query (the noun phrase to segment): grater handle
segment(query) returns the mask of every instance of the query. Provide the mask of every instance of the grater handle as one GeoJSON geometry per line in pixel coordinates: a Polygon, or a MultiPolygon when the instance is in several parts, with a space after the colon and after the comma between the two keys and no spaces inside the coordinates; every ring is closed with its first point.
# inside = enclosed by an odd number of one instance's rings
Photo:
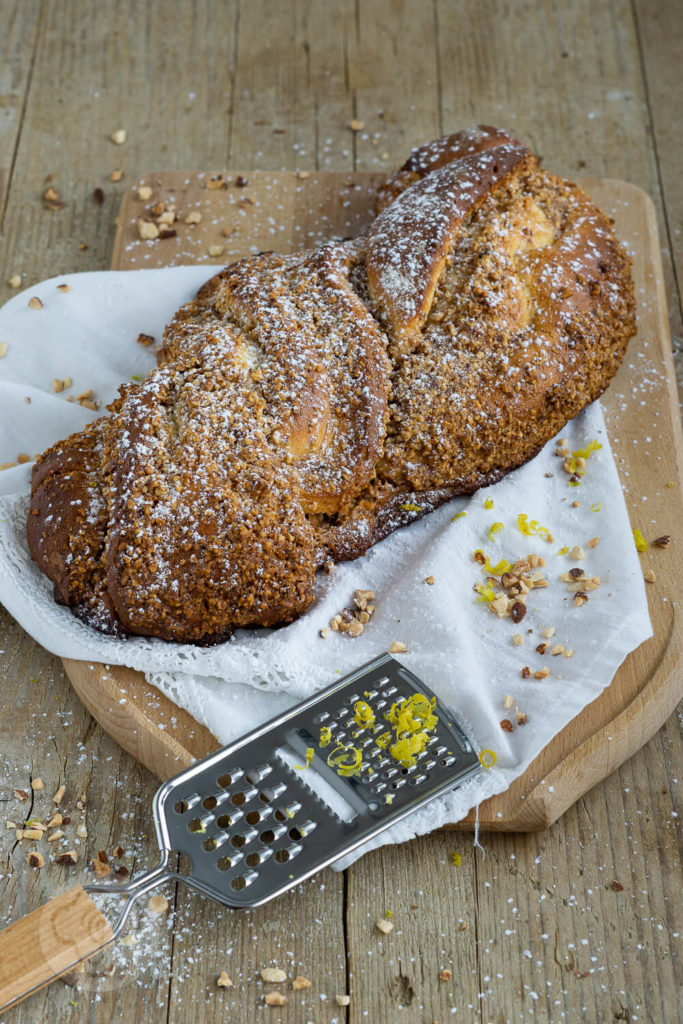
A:
{"type": "Polygon", "coordinates": [[[81,961],[90,957],[113,941],[116,934],[82,886],[75,886],[27,915],[0,932],[0,1011],[7,1009],[65,973],[81,961]]]}

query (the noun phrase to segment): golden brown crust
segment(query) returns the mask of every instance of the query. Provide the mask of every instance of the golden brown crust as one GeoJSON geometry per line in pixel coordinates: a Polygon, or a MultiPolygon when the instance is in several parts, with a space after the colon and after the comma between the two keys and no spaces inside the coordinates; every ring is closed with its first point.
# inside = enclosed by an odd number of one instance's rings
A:
{"type": "Polygon", "coordinates": [[[157,368],[140,385],[123,387],[110,416],[50,449],[35,467],[27,536],[33,556],[55,585],[56,597],[99,628],[201,643],[221,641],[239,626],[276,625],[300,615],[313,599],[315,572],[327,559],[354,558],[398,527],[415,520],[452,497],[494,482],[524,462],[607,386],[636,327],[630,263],[606,219],[579,188],[542,170],[526,148],[496,129],[479,128],[419,148],[380,191],[380,213],[365,239],[291,256],[262,254],[230,266],[207,282],[193,301],[180,309],[167,329],[157,368]]]}

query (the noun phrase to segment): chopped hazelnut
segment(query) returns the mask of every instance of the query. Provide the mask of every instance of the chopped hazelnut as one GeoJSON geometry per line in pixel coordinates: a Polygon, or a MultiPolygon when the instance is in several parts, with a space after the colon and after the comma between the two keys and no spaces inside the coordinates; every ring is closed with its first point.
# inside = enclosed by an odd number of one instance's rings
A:
{"type": "Polygon", "coordinates": [[[111,141],[117,145],[123,144],[126,140],[127,134],[126,130],[121,128],[114,131],[111,136],[111,141]]]}
{"type": "Polygon", "coordinates": [[[656,573],[651,569],[644,572],[644,580],[649,583],[654,583],[656,580],[656,573]]]}
{"type": "Polygon", "coordinates": [[[2,357],[3,359],[6,354],[8,350],[8,344],[5,342],[0,342],[0,360],[2,357]]]}
{"type": "Polygon", "coordinates": [[[16,289],[20,287],[21,283],[21,277],[18,273],[10,277],[8,283],[11,288],[16,289]]]}
{"type": "Polygon", "coordinates": [[[233,983],[226,972],[222,971],[219,975],[216,983],[218,987],[227,988],[233,987],[233,983]]]}
{"type": "Polygon", "coordinates": [[[169,908],[169,903],[167,898],[160,894],[154,894],[147,903],[147,908],[152,914],[157,915],[164,914],[169,908]]]}
{"type": "Polygon", "coordinates": [[[140,332],[136,339],[136,343],[137,343],[144,347],[149,347],[155,343],[155,337],[149,334],[140,332]]]}
{"type": "Polygon", "coordinates": [[[27,305],[32,309],[39,310],[43,309],[43,304],[41,300],[36,296],[32,296],[27,305]]]}
{"type": "Polygon", "coordinates": [[[554,636],[555,632],[555,627],[548,627],[543,629],[541,634],[544,639],[550,639],[554,636]]]}
{"type": "Polygon", "coordinates": [[[287,976],[286,972],[279,968],[273,967],[266,967],[268,968],[261,969],[259,973],[263,981],[269,983],[281,983],[287,981],[287,976]]]}
{"type": "Polygon", "coordinates": [[[152,194],[152,188],[148,186],[144,185],[138,188],[137,193],[137,198],[142,201],[147,201],[151,198],[152,194]]]}
{"type": "Polygon", "coordinates": [[[75,865],[77,862],[77,853],[73,849],[62,853],[55,858],[54,863],[62,865],[75,865]]]}
{"type": "Polygon", "coordinates": [[[515,633],[513,636],[513,644],[516,646],[521,646],[523,643],[523,636],[519,633],[515,633]]]}
{"type": "Polygon", "coordinates": [[[433,585],[435,581],[433,575],[431,575],[425,578],[424,577],[424,582],[429,585],[433,585]]]}
{"type": "Polygon", "coordinates": [[[530,668],[528,666],[524,666],[521,670],[521,677],[523,678],[527,678],[530,676],[531,672],[530,668]]]}
{"type": "Polygon", "coordinates": [[[209,256],[214,257],[218,257],[222,255],[224,251],[224,246],[217,244],[209,246],[208,252],[209,256]]]}
{"type": "Polygon", "coordinates": [[[346,631],[350,637],[356,637],[362,634],[364,630],[364,626],[358,619],[354,618],[350,623],[349,621],[346,631]]]}
{"type": "Polygon", "coordinates": [[[528,716],[526,712],[520,711],[518,708],[516,711],[516,721],[517,725],[521,726],[525,725],[528,721],[528,716]]]}
{"type": "Polygon", "coordinates": [[[43,868],[45,863],[44,858],[40,852],[31,849],[27,856],[27,862],[29,866],[40,869],[43,868]]]}
{"type": "Polygon", "coordinates": [[[579,561],[585,559],[585,553],[582,547],[578,545],[576,545],[569,550],[568,557],[573,561],[579,561]]]}
{"type": "Polygon", "coordinates": [[[654,545],[661,548],[667,548],[670,543],[670,535],[663,535],[663,536],[656,538],[653,542],[654,545]]]}
{"type": "Polygon", "coordinates": [[[67,787],[63,784],[61,784],[53,797],[53,803],[57,805],[61,804],[63,798],[67,787]]]}
{"type": "Polygon", "coordinates": [[[356,119],[352,119],[349,123],[348,127],[349,127],[351,131],[356,132],[361,131],[365,127],[365,123],[361,120],[356,119]]]}
{"type": "Polygon", "coordinates": [[[311,986],[311,981],[301,976],[297,976],[292,983],[292,989],[296,991],[307,989],[311,986]]]}
{"type": "Polygon", "coordinates": [[[265,994],[265,1003],[270,1006],[282,1006],[287,1004],[287,997],[281,993],[276,991],[265,994]]]}
{"type": "Polygon", "coordinates": [[[184,219],[184,223],[189,225],[196,224],[200,223],[202,219],[202,214],[198,211],[190,211],[184,219]]]}
{"type": "Polygon", "coordinates": [[[599,542],[600,538],[597,536],[592,538],[587,542],[587,546],[592,549],[596,547],[599,542]]]}
{"type": "Polygon", "coordinates": [[[533,677],[536,679],[542,679],[546,678],[549,674],[549,669],[545,668],[534,672],[533,677]]]}
{"type": "Polygon", "coordinates": [[[99,858],[95,858],[91,861],[91,865],[97,878],[102,878],[108,876],[112,870],[110,865],[102,862],[99,858]]]}
{"type": "Polygon", "coordinates": [[[118,182],[122,179],[123,175],[123,169],[115,169],[110,172],[109,180],[113,182],[118,182]]]}
{"type": "Polygon", "coordinates": [[[513,727],[512,722],[506,718],[500,721],[500,725],[501,729],[507,732],[513,732],[513,727]]]}
{"type": "Polygon", "coordinates": [[[406,653],[408,650],[407,646],[402,642],[398,641],[394,641],[388,646],[389,653],[406,653]]]}
{"type": "Polygon", "coordinates": [[[376,922],[376,926],[378,930],[384,934],[388,934],[393,931],[394,927],[394,923],[388,920],[384,919],[378,919],[376,922]]]}
{"type": "Polygon", "coordinates": [[[503,701],[503,705],[506,710],[509,710],[514,704],[514,698],[510,695],[505,695],[503,701]]]}
{"type": "Polygon", "coordinates": [[[32,790],[37,791],[44,789],[44,785],[41,778],[37,778],[31,781],[31,786],[32,790]]]}
{"type": "Polygon", "coordinates": [[[563,651],[563,656],[564,658],[568,658],[573,657],[573,649],[569,648],[568,648],[563,651]]]}
{"type": "Polygon", "coordinates": [[[583,591],[580,591],[575,594],[574,598],[573,603],[575,607],[580,607],[587,603],[589,599],[587,594],[583,591]]]}
{"type": "Polygon", "coordinates": [[[65,834],[63,830],[58,828],[46,838],[48,842],[53,842],[63,838],[65,834]]]}
{"type": "Polygon", "coordinates": [[[348,1006],[351,1000],[349,995],[345,994],[346,995],[336,995],[335,1000],[339,1006],[348,1006]]]}
{"type": "Polygon", "coordinates": [[[564,653],[565,649],[562,644],[556,644],[551,648],[550,653],[553,657],[564,653]]]}
{"type": "Polygon", "coordinates": [[[138,222],[138,232],[141,239],[154,240],[159,237],[159,229],[157,225],[152,222],[140,219],[138,222]]]}
{"type": "Polygon", "coordinates": [[[452,978],[452,973],[450,969],[445,969],[440,972],[439,976],[440,980],[446,981],[450,981],[452,978]]]}

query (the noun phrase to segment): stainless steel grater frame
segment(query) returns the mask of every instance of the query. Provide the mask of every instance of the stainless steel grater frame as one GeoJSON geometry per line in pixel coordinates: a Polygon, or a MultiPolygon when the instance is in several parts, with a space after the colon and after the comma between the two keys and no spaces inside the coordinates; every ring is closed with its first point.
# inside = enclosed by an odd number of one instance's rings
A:
{"type": "Polygon", "coordinates": [[[0,1010],[8,1008],[111,943],[121,933],[136,899],[167,880],[181,880],[230,908],[252,908],[273,899],[354,850],[447,790],[455,788],[481,769],[479,758],[449,709],[413,673],[385,653],[305,701],[165,782],[154,796],[153,813],[162,858],[154,868],[127,884],[76,886],[0,932],[0,1010]],[[393,705],[418,694],[435,701],[436,724],[409,767],[404,767],[376,740],[386,728],[385,717],[393,705]],[[118,920],[112,927],[87,894],[96,892],[128,897],[118,920]],[[353,750],[361,765],[346,777],[321,743],[321,730],[330,730],[330,749],[353,750]],[[169,867],[173,853],[185,854],[192,866],[188,875],[169,867]],[[361,700],[371,707],[374,723],[359,723],[354,707],[361,700]]]}
{"type": "Polygon", "coordinates": [[[385,653],[232,744],[219,750],[163,784],[154,796],[153,813],[162,858],[157,866],[126,886],[88,885],[86,891],[141,893],[169,878],[178,878],[231,908],[255,907],[273,899],[349,853],[447,790],[455,788],[481,768],[478,756],[450,710],[437,698],[437,726],[412,767],[402,767],[376,743],[374,732],[359,730],[354,719],[353,705],[362,700],[370,705],[379,724],[392,705],[419,693],[433,700],[433,693],[413,672],[385,653]],[[328,727],[334,743],[356,747],[362,751],[363,767],[357,775],[344,777],[327,764],[326,750],[319,747],[320,729],[328,727]],[[167,869],[173,850],[186,855],[193,866],[187,876],[167,869]],[[313,758],[307,763],[306,750],[314,750],[313,758]]]}

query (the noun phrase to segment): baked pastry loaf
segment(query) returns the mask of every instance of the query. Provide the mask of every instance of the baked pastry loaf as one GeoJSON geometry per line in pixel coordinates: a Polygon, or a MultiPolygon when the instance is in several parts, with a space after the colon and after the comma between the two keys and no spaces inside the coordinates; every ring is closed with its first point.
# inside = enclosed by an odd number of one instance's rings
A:
{"type": "Polygon", "coordinates": [[[27,535],[33,557],[54,584],[56,598],[98,629],[200,643],[219,642],[238,627],[279,625],[300,615],[313,600],[315,573],[326,561],[357,557],[392,530],[423,515],[447,499],[493,482],[534,455],[571,418],[602,393],[618,366],[635,325],[630,263],[605,217],[579,188],[542,170],[530,150],[503,132],[483,126],[423,146],[378,192],[378,215],[363,238],[291,256],[264,254],[239,261],[211,279],[168,325],[157,368],[139,386],[124,385],[110,415],[50,449],[35,466],[27,535]]]}

